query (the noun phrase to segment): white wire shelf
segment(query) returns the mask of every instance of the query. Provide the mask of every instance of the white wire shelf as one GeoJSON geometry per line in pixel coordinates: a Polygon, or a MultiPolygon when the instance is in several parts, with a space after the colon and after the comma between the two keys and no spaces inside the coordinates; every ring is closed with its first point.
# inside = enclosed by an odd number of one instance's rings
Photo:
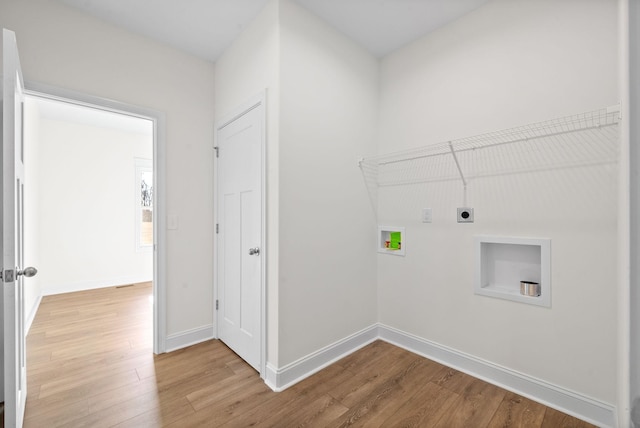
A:
{"type": "Polygon", "coordinates": [[[480,177],[519,172],[525,172],[617,162],[618,124],[620,120],[620,109],[617,105],[598,110],[469,137],[397,152],[362,158],[358,162],[368,185],[387,186],[459,179],[466,188],[467,181],[480,177]]]}

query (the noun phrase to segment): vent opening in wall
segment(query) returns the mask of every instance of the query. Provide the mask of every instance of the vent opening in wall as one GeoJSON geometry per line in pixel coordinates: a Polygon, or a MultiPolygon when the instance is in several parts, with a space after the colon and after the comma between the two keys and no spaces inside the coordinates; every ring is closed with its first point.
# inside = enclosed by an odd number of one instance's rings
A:
{"type": "Polygon", "coordinates": [[[475,279],[475,294],[488,296],[541,306],[550,307],[551,303],[550,264],[550,239],[478,236],[475,239],[476,264],[475,279]]]}
{"type": "Polygon", "coordinates": [[[378,229],[377,240],[378,252],[388,254],[403,256],[405,255],[405,250],[406,246],[405,239],[405,227],[399,227],[379,226],[378,229]]]}

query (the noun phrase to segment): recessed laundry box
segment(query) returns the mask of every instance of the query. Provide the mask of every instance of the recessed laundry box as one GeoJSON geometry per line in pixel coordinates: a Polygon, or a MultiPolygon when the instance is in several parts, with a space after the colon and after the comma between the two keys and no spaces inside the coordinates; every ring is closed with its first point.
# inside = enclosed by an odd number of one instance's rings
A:
{"type": "Polygon", "coordinates": [[[475,255],[476,259],[475,268],[474,290],[475,294],[493,297],[525,303],[549,307],[551,303],[550,258],[550,239],[488,236],[475,236],[475,255]]]}
{"type": "Polygon", "coordinates": [[[379,226],[378,229],[377,240],[378,252],[388,254],[403,256],[405,255],[406,241],[405,243],[406,236],[404,227],[387,226],[379,226]]]}

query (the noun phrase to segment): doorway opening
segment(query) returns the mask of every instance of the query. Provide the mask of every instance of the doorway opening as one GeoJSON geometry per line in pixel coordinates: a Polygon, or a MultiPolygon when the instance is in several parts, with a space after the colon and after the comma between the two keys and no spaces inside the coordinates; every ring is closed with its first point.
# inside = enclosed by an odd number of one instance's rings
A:
{"type": "Polygon", "coordinates": [[[149,303],[153,309],[153,353],[164,353],[165,322],[164,309],[164,272],[160,260],[164,253],[164,238],[161,227],[164,210],[164,166],[158,159],[164,150],[162,137],[163,117],[157,113],[86,96],[56,94],[52,91],[29,90],[26,95],[24,114],[25,155],[30,161],[31,186],[26,190],[27,218],[25,223],[31,258],[40,266],[40,282],[25,295],[27,322],[33,321],[41,296],[108,287],[152,282],[153,293],[149,303]]]}

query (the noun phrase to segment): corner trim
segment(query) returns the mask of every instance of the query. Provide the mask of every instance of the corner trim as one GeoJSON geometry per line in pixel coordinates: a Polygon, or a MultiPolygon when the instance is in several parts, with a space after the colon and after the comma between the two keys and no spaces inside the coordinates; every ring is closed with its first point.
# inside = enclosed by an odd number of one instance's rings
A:
{"type": "Polygon", "coordinates": [[[378,339],[378,329],[377,325],[373,325],[356,333],[336,342],[280,368],[277,368],[268,363],[266,369],[265,383],[274,391],[279,392],[284,390],[312,375],[342,358],[369,344],[378,339]]]}
{"type": "Polygon", "coordinates": [[[213,325],[209,325],[167,336],[165,341],[166,347],[166,352],[170,352],[200,343],[214,338],[213,330],[213,325]]]}

